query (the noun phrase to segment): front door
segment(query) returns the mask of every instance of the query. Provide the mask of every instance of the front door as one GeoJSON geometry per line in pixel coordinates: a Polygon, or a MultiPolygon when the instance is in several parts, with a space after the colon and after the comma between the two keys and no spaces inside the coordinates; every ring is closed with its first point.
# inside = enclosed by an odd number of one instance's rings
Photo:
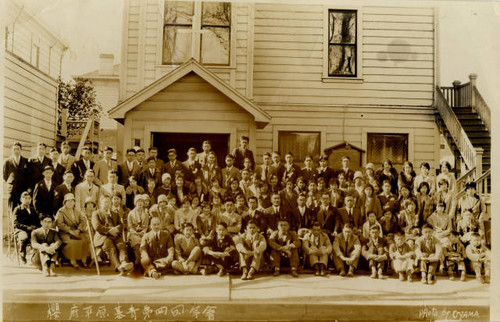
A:
{"type": "Polygon", "coordinates": [[[189,148],[194,147],[199,153],[202,152],[202,145],[203,141],[207,140],[211,141],[212,149],[217,155],[218,164],[222,169],[225,165],[225,157],[228,153],[229,145],[229,134],[190,133],[174,133],[152,132],[152,146],[158,147],[159,153],[159,157],[165,161],[168,161],[168,155],[167,151],[172,148],[176,149],[178,156],[178,160],[182,162],[187,159],[187,152],[189,148]]]}

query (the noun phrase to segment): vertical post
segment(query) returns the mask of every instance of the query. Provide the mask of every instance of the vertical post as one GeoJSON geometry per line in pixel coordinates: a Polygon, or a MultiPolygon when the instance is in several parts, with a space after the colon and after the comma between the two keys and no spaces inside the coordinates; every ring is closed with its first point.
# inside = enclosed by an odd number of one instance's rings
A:
{"type": "Polygon", "coordinates": [[[482,174],[482,159],[484,150],[480,147],[476,148],[475,149],[475,158],[476,174],[476,178],[479,178],[482,174]]]}
{"type": "Polygon", "coordinates": [[[461,83],[459,80],[455,80],[452,84],[454,88],[453,91],[452,100],[451,104],[450,104],[452,108],[461,106],[460,97],[460,92],[459,86],[460,88],[461,83]]]}
{"type": "Polygon", "coordinates": [[[471,106],[474,110],[475,104],[474,87],[476,87],[477,83],[477,74],[473,73],[472,72],[469,76],[470,82],[470,92],[471,106]]]}

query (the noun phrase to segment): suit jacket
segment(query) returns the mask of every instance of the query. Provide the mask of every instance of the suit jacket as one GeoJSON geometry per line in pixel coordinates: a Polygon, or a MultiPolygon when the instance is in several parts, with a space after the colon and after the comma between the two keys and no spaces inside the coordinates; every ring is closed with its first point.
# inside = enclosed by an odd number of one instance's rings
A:
{"type": "Polygon", "coordinates": [[[255,166],[255,163],[253,153],[251,150],[247,149],[244,151],[240,148],[238,147],[234,149],[232,154],[234,155],[235,159],[234,166],[241,170],[242,169],[244,168],[243,164],[245,158],[249,158],[251,162],[251,169],[253,170],[255,166]]]}
{"type": "Polygon", "coordinates": [[[121,220],[118,213],[112,212],[107,213],[102,210],[96,210],[92,215],[92,225],[95,231],[94,238],[94,243],[96,247],[102,246],[107,238],[110,238],[117,241],[122,240],[122,232],[123,228],[121,220]],[[119,232],[116,236],[112,236],[109,232],[112,227],[117,227],[119,232]]]}
{"type": "Polygon", "coordinates": [[[267,208],[264,212],[266,216],[268,226],[272,231],[277,230],[278,222],[281,218],[287,221],[290,225],[290,227],[294,227],[295,225],[291,212],[287,207],[281,206],[279,207],[278,212],[276,212],[273,206],[267,208]]]}
{"type": "Polygon", "coordinates": [[[281,161],[279,165],[273,164],[273,166],[276,170],[276,174],[278,177],[279,184],[282,185],[283,178],[285,170],[285,168],[282,162],[281,161]]]}
{"type": "Polygon", "coordinates": [[[238,181],[241,180],[241,176],[240,171],[236,166],[233,166],[229,171],[227,167],[222,169],[221,173],[222,175],[222,187],[226,189],[228,189],[229,185],[229,180],[232,178],[236,178],[238,181]]]}
{"type": "MultiPolygon", "coordinates": [[[[202,167],[206,164],[207,160],[208,154],[204,153],[206,152],[200,152],[202,153],[198,153],[195,159],[197,161],[201,164],[202,167]]],[[[217,159],[216,162],[217,164],[217,159]]]]}
{"type": "Polygon", "coordinates": [[[30,187],[34,188],[34,187],[39,181],[43,179],[43,169],[47,166],[52,164],[51,160],[45,156],[44,156],[41,162],[38,157],[31,158],[29,162],[30,166],[30,177],[31,175],[30,187]]]}
{"type": "Polygon", "coordinates": [[[305,207],[304,214],[302,215],[297,205],[296,207],[292,208],[292,212],[294,219],[295,226],[292,230],[297,230],[301,228],[312,228],[312,224],[316,219],[317,218],[316,213],[314,210],[306,206],[305,207]]]}
{"type": "MultiPolygon", "coordinates": [[[[75,186],[83,181],[84,179],[85,172],[88,170],[84,163],[83,159],[79,159],[79,160],[74,162],[72,166],[71,170],[73,173],[75,178],[73,182],[74,187],[75,186]]],[[[89,160],[90,164],[90,169],[94,169],[94,162],[89,160]]]]}
{"type": "Polygon", "coordinates": [[[341,219],[338,212],[337,208],[330,206],[325,210],[321,205],[317,211],[317,218],[323,229],[329,233],[338,232],[341,230],[341,219]]]}
{"type": "Polygon", "coordinates": [[[428,245],[424,236],[420,236],[415,242],[415,252],[417,259],[422,257],[423,253],[427,253],[431,259],[438,260],[439,260],[440,257],[442,253],[442,246],[440,241],[435,237],[431,237],[430,242],[428,245]]]}
{"type": "Polygon", "coordinates": [[[308,254],[310,254],[310,248],[312,247],[316,247],[317,249],[324,248],[324,249],[328,255],[332,252],[332,245],[329,237],[326,233],[322,232],[320,232],[316,237],[313,233],[309,233],[304,236],[303,243],[303,247],[304,251],[308,254]]]}
{"type": "Polygon", "coordinates": [[[140,246],[141,260],[150,259],[151,262],[157,259],[164,258],[171,254],[173,257],[174,251],[174,243],[171,234],[166,231],[162,230],[157,233],[153,231],[146,233],[142,238],[140,246]],[[159,238],[157,237],[159,234],[159,238]]]}
{"type": "Polygon", "coordinates": [[[93,169],[95,173],[95,176],[94,183],[100,186],[104,184],[108,183],[108,171],[111,170],[117,170],[117,165],[115,161],[111,160],[110,161],[109,160],[110,164],[109,166],[106,160],[101,160],[94,164],[93,169]]]}
{"type": "Polygon", "coordinates": [[[354,172],[353,170],[349,168],[346,170],[345,170],[341,168],[335,174],[335,175],[337,178],[340,173],[343,173],[348,180],[352,181],[354,177],[354,172]]]}
{"type": "Polygon", "coordinates": [[[53,166],[54,170],[53,177],[52,175],[52,180],[56,185],[57,186],[63,182],[63,177],[64,173],[66,170],[64,166],[57,162],[54,166],[53,162],[51,165],[53,166]]]}
{"type": "Polygon", "coordinates": [[[122,163],[118,165],[118,182],[126,188],[129,184],[129,178],[130,176],[134,176],[138,182],[142,170],[136,161],[132,161],[132,169],[129,170],[127,162],[122,163]]]}
{"type": "Polygon", "coordinates": [[[241,232],[244,232],[249,221],[252,220],[256,222],[257,227],[258,227],[260,232],[266,233],[268,227],[267,218],[265,214],[261,211],[257,209],[256,209],[252,211],[248,211],[248,214],[242,218],[241,232]]]}
{"type": "Polygon", "coordinates": [[[201,163],[195,160],[191,165],[188,160],[187,160],[182,163],[182,164],[186,170],[185,172],[186,176],[186,180],[189,181],[193,182],[194,180],[194,176],[202,176],[201,170],[202,166],[201,163]]]}
{"type": "Polygon", "coordinates": [[[32,248],[38,251],[40,251],[41,248],[44,243],[48,244],[50,246],[55,243],[57,245],[56,248],[58,248],[61,244],[62,243],[58,234],[56,230],[52,229],[48,229],[48,231],[46,235],[45,232],[44,228],[39,228],[31,232],[31,244],[32,248]]]}
{"type": "Polygon", "coordinates": [[[100,194],[100,188],[96,185],[92,183],[90,187],[86,180],[76,186],[75,189],[75,197],[76,201],[75,206],[78,211],[82,212],[84,211],[84,207],[85,201],[87,197],[91,197],[98,205],[100,194]]]}
{"type": "Polygon", "coordinates": [[[301,176],[301,170],[299,166],[295,164],[291,164],[293,165],[289,168],[291,169],[287,169],[285,165],[283,165],[284,168],[282,180],[281,182],[283,183],[290,180],[295,184],[296,181],[299,176],[301,176]]]}
{"type": "Polygon", "coordinates": [[[44,179],[38,182],[35,186],[33,196],[33,204],[37,213],[45,215],[49,215],[53,217],[57,209],[54,208],[54,198],[56,185],[53,181],[49,190],[46,184],[44,179]]]}
{"type": "Polygon", "coordinates": [[[151,173],[149,169],[146,169],[141,172],[140,176],[139,185],[143,187],[146,191],[147,190],[148,180],[150,179],[154,179],[157,186],[161,184],[161,176],[162,174],[160,169],[155,169],[155,171],[153,175],[151,173]]]}
{"type": "Polygon", "coordinates": [[[370,255],[387,255],[388,251],[388,244],[386,239],[381,237],[376,237],[377,245],[375,245],[375,241],[370,238],[367,241],[365,245],[363,245],[362,250],[362,255],[367,259],[369,259],[370,255]]]}
{"type": "Polygon", "coordinates": [[[60,156],[59,154],[58,163],[62,165],[65,169],[66,170],[71,170],[72,168],[73,163],[77,160],[76,159],[73,155],[69,154],[66,158],[61,152],[60,156]]]}
{"type": "Polygon", "coordinates": [[[294,231],[290,230],[286,234],[282,234],[277,230],[270,235],[270,236],[268,240],[268,243],[271,248],[271,249],[278,250],[281,246],[285,246],[288,244],[294,244],[297,250],[300,246],[300,241],[297,235],[294,231]]]}
{"type": "Polygon", "coordinates": [[[349,222],[353,224],[355,228],[362,229],[363,223],[363,218],[362,218],[360,209],[356,208],[352,208],[353,214],[354,215],[350,216],[349,215],[346,208],[345,207],[338,209],[342,222],[342,227],[345,223],[349,222]]]}
{"type": "Polygon", "coordinates": [[[122,185],[118,184],[117,184],[113,187],[114,186],[110,183],[106,183],[101,186],[100,191],[100,197],[104,196],[108,196],[112,197],[117,191],[122,197],[122,204],[125,205],[126,201],[126,196],[125,189],[122,185]]]}
{"type": "Polygon", "coordinates": [[[294,209],[298,205],[297,202],[298,194],[296,191],[292,190],[293,191],[289,194],[286,190],[283,190],[279,192],[279,193],[282,204],[290,209],[294,209]]]}
{"type": "Polygon", "coordinates": [[[209,250],[211,250],[217,252],[235,252],[236,250],[235,245],[233,239],[229,234],[226,234],[222,240],[218,240],[218,236],[214,234],[214,235],[208,243],[203,249],[205,253],[209,250]]]}
{"type": "Polygon", "coordinates": [[[258,233],[252,236],[245,232],[245,233],[239,235],[234,238],[236,247],[239,253],[244,250],[256,251],[257,253],[262,254],[266,250],[267,246],[266,240],[264,236],[258,233]]]}
{"type": "Polygon", "coordinates": [[[29,162],[27,158],[20,156],[19,163],[20,164],[16,164],[13,155],[5,161],[3,168],[3,178],[7,185],[7,190],[14,200],[12,200],[15,204],[19,204],[20,201],[19,198],[22,192],[26,191],[28,189],[30,182],[30,175],[29,162]]]}
{"type": "Polygon", "coordinates": [[[176,235],[174,239],[175,249],[176,258],[178,259],[182,258],[187,259],[189,256],[194,247],[200,246],[200,244],[198,240],[194,235],[190,238],[185,237],[184,235],[180,233],[176,235]]]}
{"type": "Polygon", "coordinates": [[[266,173],[265,169],[264,165],[260,165],[255,168],[255,172],[260,181],[269,182],[270,177],[273,175],[277,175],[280,182],[282,175],[281,173],[281,178],[278,174],[277,168],[273,165],[268,166],[267,171],[266,173]]]}
{"type": "Polygon", "coordinates": [[[28,209],[23,207],[22,205],[18,205],[13,212],[14,224],[14,228],[26,231],[32,231],[31,226],[35,226],[38,228],[40,225],[40,219],[38,214],[32,205],[29,206],[30,212],[28,212],[28,209]]]}
{"type": "Polygon", "coordinates": [[[202,168],[203,178],[204,176],[205,181],[210,188],[211,184],[211,183],[213,179],[217,179],[220,185],[222,185],[222,175],[221,170],[219,166],[215,165],[211,168],[210,169],[206,163],[202,168]]]}
{"type": "Polygon", "coordinates": [[[53,209],[56,210],[60,209],[63,205],[64,196],[68,193],[75,193],[75,188],[72,186],[70,186],[70,190],[64,183],[62,183],[55,188],[54,193],[53,205],[53,209]]]}
{"type": "Polygon", "coordinates": [[[327,167],[324,169],[318,168],[316,169],[318,174],[317,177],[319,178],[323,178],[328,187],[330,179],[335,177],[335,173],[334,169],[330,168],[331,167],[327,167]]]}
{"type": "Polygon", "coordinates": [[[301,176],[307,181],[305,182],[316,181],[318,174],[317,170],[313,168],[309,169],[308,169],[304,167],[304,168],[301,169],[301,176]]]}
{"type": "Polygon", "coordinates": [[[359,257],[361,250],[361,245],[359,240],[356,235],[352,234],[346,242],[345,238],[343,233],[339,233],[341,234],[336,235],[333,245],[334,254],[338,257],[342,255],[346,257],[351,257],[352,255],[356,255],[353,257],[359,257]]]}
{"type": "Polygon", "coordinates": [[[177,170],[181,170],[184,175],[186,172],[186,170],[184,166],[180,161],[176,160],[175,161],[174,166],[172,166],[170,161],[165,162],[163,168],[163,173],[168,173],[172,176],[171,177],[173,181],[175,177],[175,173],[177,170]]]}

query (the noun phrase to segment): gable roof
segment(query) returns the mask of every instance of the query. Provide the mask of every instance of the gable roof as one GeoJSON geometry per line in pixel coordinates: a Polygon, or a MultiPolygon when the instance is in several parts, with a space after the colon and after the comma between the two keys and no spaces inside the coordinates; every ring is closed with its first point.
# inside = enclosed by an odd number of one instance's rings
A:
{"type": "Polygon", "coordinates": [[[122,123],[127,112],[159,92],[177,81],[191,72],[195,73],[218,90],[244,109],[253,116],[258,128],[263,128],[270,122],[271,116],[250,100],[215,75],[205,67],[193,59],[191,59],[138,92],[113,108],[108,112],[109,116],[122,123]]]}

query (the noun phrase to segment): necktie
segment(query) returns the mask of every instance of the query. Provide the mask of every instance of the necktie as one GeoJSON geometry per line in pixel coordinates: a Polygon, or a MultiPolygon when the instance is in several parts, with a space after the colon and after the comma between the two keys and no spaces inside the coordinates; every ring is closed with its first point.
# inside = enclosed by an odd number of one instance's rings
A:
{"type": "Polygon", "coordinates": [[[264,178],[267,179],[268,173],[268,167],[266,166],[265,165],[264,178]]]}

